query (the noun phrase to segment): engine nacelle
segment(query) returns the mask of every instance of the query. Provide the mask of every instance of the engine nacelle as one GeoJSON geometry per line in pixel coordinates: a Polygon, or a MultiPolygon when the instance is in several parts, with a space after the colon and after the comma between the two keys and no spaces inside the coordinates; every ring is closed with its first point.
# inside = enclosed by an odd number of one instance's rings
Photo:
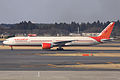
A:
{"type": "Polygon", "coordinates": [[[54,46],[50,43],[42,43],[42,49],[49,49],[53,47],[54,46]]]}

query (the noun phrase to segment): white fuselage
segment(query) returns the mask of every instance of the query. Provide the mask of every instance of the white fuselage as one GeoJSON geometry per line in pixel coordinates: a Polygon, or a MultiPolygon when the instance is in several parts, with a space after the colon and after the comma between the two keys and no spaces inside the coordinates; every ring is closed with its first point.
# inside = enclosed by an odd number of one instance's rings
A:
{"type": "Polygon", "coordinates": [[[6,39],[3,43],[7,45],[18,46],[41,46],[43,42],[44,43],[50,43],[54,45],[52,46],[56,45],[53,43],[57,42],[68,41],[72,41],[68,43],[63,44],[65,45],[63,46],[79,46],[90,45],[94,45],[100,43],[98,42],[94,39],[89,37],[14,37],[12,38],[6,39]]]}

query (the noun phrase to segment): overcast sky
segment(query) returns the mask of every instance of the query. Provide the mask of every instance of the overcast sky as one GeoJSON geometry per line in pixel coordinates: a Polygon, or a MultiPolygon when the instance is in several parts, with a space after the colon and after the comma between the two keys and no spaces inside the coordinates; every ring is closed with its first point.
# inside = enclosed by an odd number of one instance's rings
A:
{"type": "Polygon", "coordinates": [[[48,23],[61,22],[65,22],[69,23],[73,21],[80,22],[78,23],[85,22],[91,22],[99,20],[103,22],[108,21],[112,21],[120,19],[120,0],[0,0],[0,23],[18,23],[22,21],[30,21],[38,23],[48,23]]]}

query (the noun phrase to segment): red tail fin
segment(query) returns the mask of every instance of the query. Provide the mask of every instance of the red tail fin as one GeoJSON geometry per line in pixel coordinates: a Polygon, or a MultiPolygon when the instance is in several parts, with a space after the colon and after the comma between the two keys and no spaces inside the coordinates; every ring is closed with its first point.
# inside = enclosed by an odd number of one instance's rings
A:
{"type": "Polygon", "coordinates": [[[110,39],[110,36],[114,26],[115,22],[111,22],[100,34],[96,37],[90,37],[92,38],[99,42],[103,42],[102,39],[108,39],[106,40],[110,39]]]}
{"type": "Polygon", "coordinates": [[[111,33],[113,29],[115,22],[111,22],[102,32],[98,35],[98,37],[105,38],[105,39],[110,38],[111,33]]]}

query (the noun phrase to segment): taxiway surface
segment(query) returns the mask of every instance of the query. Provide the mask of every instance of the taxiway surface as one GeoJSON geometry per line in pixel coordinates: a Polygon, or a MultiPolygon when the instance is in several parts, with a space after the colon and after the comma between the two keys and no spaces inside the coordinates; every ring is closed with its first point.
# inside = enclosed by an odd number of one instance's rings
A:
{"type": "MultiPolygon", "coordinates": [[[[114,70],[118,71],[119,69],[115,70],[117,69],[94,69],[78,68],[64,68],[66,67],[58,68],[51,65],[76,65],[78,63],[86,65],[87,64],[108,64],[109,62],[114,63],[120,63],[120,58],[118,57],[102,57],[88,56],[82,57],[84,56],[44,56],[34,55],[35,53],[48,54],[55,54],[60,52],[65,54],[69,53],[73,53],[81,51],[86,52],[86,50],[71,50],[59,51],[53,50],[49,51],[35,50],[24,50],[18,49],[20,50],[16,50],[10,51],[12,50],[8,50],[4,49],[6,50],[0,50],[0,70],[11,70],[9,71],[18,70],[31,70],[35,71],[33,70],[49,71],[53,70],[56,71],[56,70],[61,71],[87,71],[91,70],[89,71],[98,70],[114,70]]],[[[95,50],[90,51],[92,50],[87,50],[87,52],[100,52],[96,50],[94,51],[95,50]]],[[[118,52],[120,51],[115,51],[118,52]]],[[[113,52],[115,52],[114,50],[113,52]]],[[[104,53],[104,50],[103,51],[104,53]]]]}
{"type": "Polygon", "coordinates": [[[38,49],[16,49],[12,51],[9,49],[0,49],[0,70],[7,71],[17,71],[19,70],[24,71],[22,70],[31,71],[63,71],[98,71],[96,70],[101,71],[120,71],[120,69],[113,69],[95,68],[87,68],[81,67],[83,68],[67,67],[57,67],[55,66],[66,65],[72,66],[75,65],[82,65],[105,64],[120,64],[120,57],[105,57],[87,56],[48,56],[34,55],[37,54],[55,54],[59,53],[64,54],[84,53],[105,53],[103,54],[108,53],[112,54],[116,53],[119,54],[120,52],[120,50],[116,49],[118,50],[111,49],[113,50],[107,50],[107,48],[112,47],[120,47],[120,45],[118,45],[120,42],[115,42],[114,45],[109,44],[105,45],[98,45],[95,47],[107,47],[106,49],[102,50],[92,50],[88,49],[84,50],[80,49],[67,49],[63,51],[58,51],[54,49],[46,51],[45,51],[38,49]]]}

